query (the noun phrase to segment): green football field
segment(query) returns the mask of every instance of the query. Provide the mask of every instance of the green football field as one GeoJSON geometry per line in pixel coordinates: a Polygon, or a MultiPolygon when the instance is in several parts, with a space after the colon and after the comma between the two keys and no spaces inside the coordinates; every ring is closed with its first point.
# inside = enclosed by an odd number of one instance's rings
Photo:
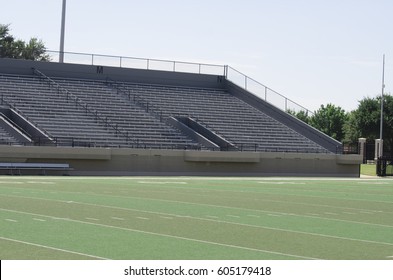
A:
{"type": "Polygon", "coordinates": [[[166,259],[170,260],[177,259],[307,259],[371,259],[384,260],[393,259],[393,179],[304,179],[282,178],[205,178],[175,177],[42,177],[0,176],[0,259],[166,259]]]}

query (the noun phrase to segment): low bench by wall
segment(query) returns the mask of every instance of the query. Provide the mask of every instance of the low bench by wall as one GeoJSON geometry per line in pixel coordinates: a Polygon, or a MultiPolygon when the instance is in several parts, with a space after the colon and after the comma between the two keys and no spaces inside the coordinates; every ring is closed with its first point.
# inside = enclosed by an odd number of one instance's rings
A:
{"type": "Polygon", "coordinates": [[[14,175],[31,174],[35,175],[38,174],[42,175],[46,175],[49,170],[51,174],[57,174],[68,175],[68,171],[72,170],[69,165],[70,164],[64,163],[25,163],[15,162],[17,163],[11,162],[0,162],[0,174],[4,173],[8,175],[14,175]]]}

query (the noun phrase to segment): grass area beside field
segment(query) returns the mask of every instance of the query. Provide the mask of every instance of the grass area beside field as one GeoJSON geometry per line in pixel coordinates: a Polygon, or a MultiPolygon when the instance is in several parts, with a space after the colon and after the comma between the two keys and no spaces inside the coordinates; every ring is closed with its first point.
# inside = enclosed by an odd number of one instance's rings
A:
{"type": "Polygon", "coordinates": [[[373,176],[377,176],[376,173],[376,165],[374,164],[362,164],[361,167],[360,171],[361,175],[373,176]]]}
{"type": "Polygon", "coordinates": [[[297,259],[367,259],[388,260],[393,258],[393,181],[389,179],[369,179],[228,178],[176,177],[0,177],[0,259],[169,259],[297,259]]]}

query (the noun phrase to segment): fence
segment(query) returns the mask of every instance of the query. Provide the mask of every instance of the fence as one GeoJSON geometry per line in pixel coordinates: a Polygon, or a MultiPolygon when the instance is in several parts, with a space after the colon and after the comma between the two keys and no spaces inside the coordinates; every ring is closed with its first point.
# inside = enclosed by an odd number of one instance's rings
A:
{"type": "MultiPolygon", "coordinates": [[[[101,66],[108,66],[124,68],[129,68],[149,70],[156,70],[177,72],[225,76],[228,80],[243,88],[284,111],[291,111],[296,112],[303,111],[308,115],[314,113],[308,109],[250,77],[227,65],[221,65],[178,61],[157,59],[140,58],[134,57],[79,53],[75,52],[64,52],[64,62],[68,63],[83,64],[101,66]]],[[[59,61],[59,52],[55,51],[46,51],[51,57],[51,61],[59,61]]]]}
{"type": "Polygon", "coordinates": [[[379,157],[377,161],[377,175],[380,176],[393,176],[393,157],[379,157]]]}

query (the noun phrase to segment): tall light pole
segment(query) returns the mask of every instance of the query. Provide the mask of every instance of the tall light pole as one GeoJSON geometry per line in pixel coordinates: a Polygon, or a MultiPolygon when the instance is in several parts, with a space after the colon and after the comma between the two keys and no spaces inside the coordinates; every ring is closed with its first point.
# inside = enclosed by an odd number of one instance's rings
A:
{"type": "Polygon", "coordinates": [[[384,82],[385,62],[385,53],[383,56],[383,60],[382,79],[382,86],[381,99],[380,118],[380,146],[379,155],[380,157],[383,156],[383,112],[384,94],[384,90],[385,86],[384,82]]]}
{"type": "Polygon", "coordinates": [[[65,26],[66,8],[66,0],[63,0],[62,9],[62,13],[61,28],[60,45],[60,51],[59,58],[59,62],[62,63],[64,62],[64,46],[65,30],[65,26]]]}

